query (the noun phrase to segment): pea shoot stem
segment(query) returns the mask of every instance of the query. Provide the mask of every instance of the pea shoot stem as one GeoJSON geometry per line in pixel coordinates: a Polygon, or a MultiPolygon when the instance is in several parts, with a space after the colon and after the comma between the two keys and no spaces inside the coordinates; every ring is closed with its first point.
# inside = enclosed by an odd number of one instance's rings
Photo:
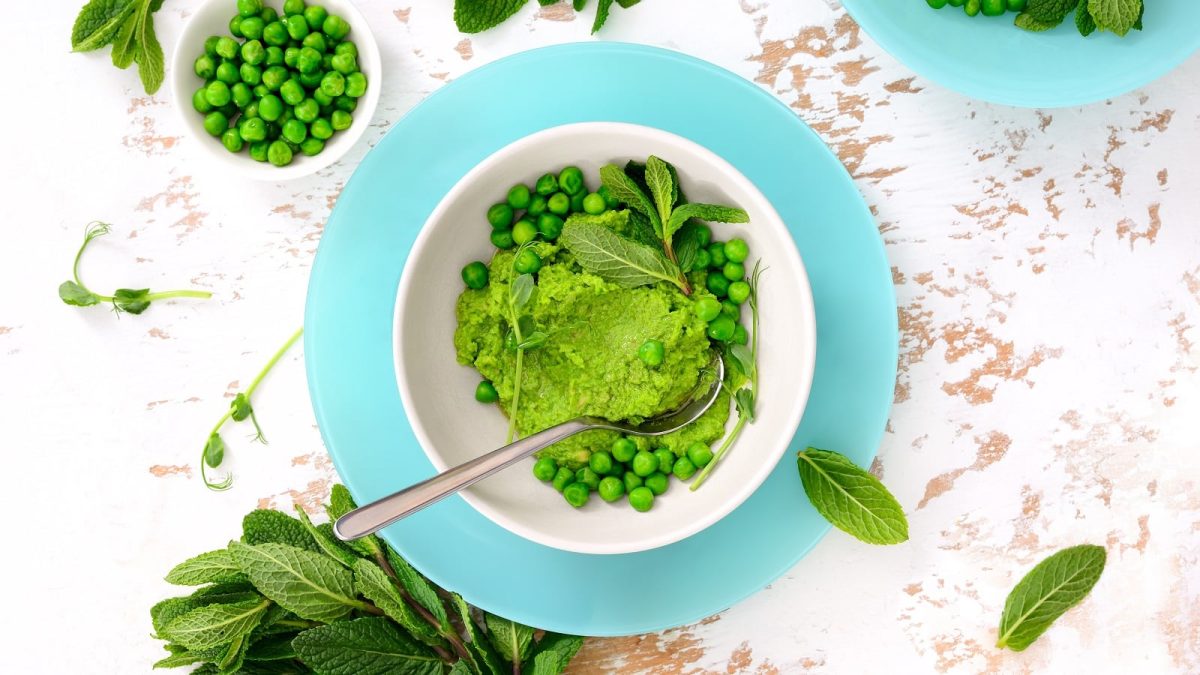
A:
{"type": "MultiPolygon", "coordinates": [[[[105,295],[96,293],[86,286],[82,280],[79,271],[79,267],[83,253],[94,239],[110,233],[112,228],[109,224],[98,221],[94,221],[86,228],[84,241],[78,250],[73,262],[72,272],[75,283],[81,288],[92,294],[98,301],[112,303],[116,306],[117,298],[113,295],[105,295]]],[[[160,300],[179,298],[208,299],[212,297],[212,293],[208,291],[187,289],[147,293],[142,299],[147,303],[160,300]]]]}
{"type": "Polygon", "coordinates": [[[303,334],[303,327],[301,327],[279,348],[250,384],[245,392],[247,399],[251,398],[254,392],[267,374],[303,334]]]}
{"type": "MultiPolygon", "coordinates": [[[[514,390],[512,408],[509,413],[509,424],[506,441],[506,444],[510,444],[515,441],[516,431],[516,423],[520,397],[523,362],[524,348],[518,347],[517,350],[514,377],[514,390]]],[[[523,339],[519,328],[514,324],[514,334],[519,345],[523,339]]]]}

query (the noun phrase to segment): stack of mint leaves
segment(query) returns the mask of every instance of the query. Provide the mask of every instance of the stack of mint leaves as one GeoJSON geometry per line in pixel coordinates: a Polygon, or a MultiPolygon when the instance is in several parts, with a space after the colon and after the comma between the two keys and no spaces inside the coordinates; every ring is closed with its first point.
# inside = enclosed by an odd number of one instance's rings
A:
{"type": "Polygon", "coordinates": [[[164,0],[90,0],[81,10],[73,24],[71,38],[72,50],[78,52],[93,51],[112,44],[111,56],[113,64],[123,70],[136,62],[143,87],[147,94],[154,94],[163,83],[165,72],[165,62],[163,50],[156,36],[152,15],[161,8],[164,0]]]}
{"type": "Polygon", "coordinates": [[[1077,29],[1086,38],[1098,29],[1110,31],[1122,37],[1132,30],[1142,30],[1143,0],[1029,0],[1027,8],[1014,19],[1017,26],[1030,31],[1039,32],[1058,27],[1073,11],[1077,29]]]}
{"type": "MultiPolygon", "coordinates": [[[[189,595],[160,601],[150,610],[155,637],[166,641],[167,656],[153,665],[160,668],[200,665],[193,673],[258,675],[292,673],[352,675],[518,675],[523,672],[544,675],[561,673],[581,646],[583,638],[546,632],[539,639],[534,629],[469,606],[459,595],[436,588],[377,536],[371,536],[345,544],[335,537],[330,523],[314,524],[298,506],[298,520],[275,510],[255,510],[244,518],[242,539],[182,562],[169,572],[165,580],[178,585],[200,587],[189,595]]],[[[326,509],[331,522],[356,507],[347,489],[337,484],[326,509]]]]}

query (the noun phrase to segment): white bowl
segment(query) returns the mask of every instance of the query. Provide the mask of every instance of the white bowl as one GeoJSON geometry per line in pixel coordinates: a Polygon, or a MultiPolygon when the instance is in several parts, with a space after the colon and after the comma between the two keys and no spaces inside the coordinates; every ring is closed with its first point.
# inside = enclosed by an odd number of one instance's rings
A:
{"type": "Polygon", "coordinates": [[[402,402],[423,450],[440,472],[503,445],[507,421],[497,406],[477,403],[472,396],[481,376],[474,369],[457,364],[453,341],[456,298],[463,290],[459,269],[472,260],[490,260],[493,253],[485,213],[517,180],[532,185],[539,175],[571,164],[581,168],[593,190],[599,184],[598,170],[601,165],[657,155],[677,166],[684,192],[691,201],[737,205],[749,212],[749,225],[713,224],[714,235],[722,240],[741,236],[752,250],[748,268],[760,256],[765,267],[760,296],[760,387],[756,417],[702,487],[693,493],[676,478],[648,513],[636,513],[624,499],[610,505],[595,497],[581,510],[570,507],[558,492],[531,476],[532,458],[481,482],[460,494],[479,512],[515,534],[550,547],[582,553],[609,554],[628,553],[667,545],[700,531],[730,513],[760,486],[789,446],[807,401],[815,362],[815,316],[808,279],[791,235],[769,201],[733,166],[694,142],[660,130],[631,124],[581,123],[548,129],[519,140],[493,154],[464,176],[436,207],[416,239],[400,281],[395,316],[395,363],[402,402]]]}
{"type": "MultiPolygon", "coordinates": [[[[329,12],[345,19],[352,26],[348,37],[358,48],[358,63],[368,82],[366,93],[358,101],[350,128],[337,132],[327,141],[323,151],[317,155],[309,157],[297,152],[291,165],[280,167],[251,159],[245,150],[234,154],[225,149],[219,138],[208,135],[203,126],[204,116],[197,112],[192,105],[192,95],[204,81],[195,75],[193,65],[196,58],[203,53],[205,40],[212,35],[229,36],[229,20],[237,12],[235,0],[206,0],[198,6],[184,27],[172,56],[170,75],[170,86],[176,109],[185,127],[189,131],[200,154],[224,168],[257,180],[272,181],[288,180],[311,174],[337,161],[355,144],[369,126],[378,102],[382,85],[381,59],[377,45],[366,20],[349,0],[318,0],[306,3],[324,6],[329,12]]],[[[264,0],[264,5],[274,7],[282,17],[282,0],[264,0]]]]}

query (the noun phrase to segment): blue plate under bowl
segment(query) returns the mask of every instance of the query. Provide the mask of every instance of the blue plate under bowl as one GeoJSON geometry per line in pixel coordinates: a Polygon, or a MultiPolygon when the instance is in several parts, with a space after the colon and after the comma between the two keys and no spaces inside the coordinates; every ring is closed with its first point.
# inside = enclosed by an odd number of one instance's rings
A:
{"type": "MultiPolygon", "coordinates": [[[[748,81],[701,61],[665,50],[613,43],[583,43],[530,51],[487,65],[443,87],[398,122],[363,161],[343,191],[329,219],[313,267],[306,310],[305,348],[310,390],[320,429],[338,472],[359,502],[375,499],[435,473],[408,425],[394,378],[392,339],[394,302],[403,265],[420,227],[445,193],[478,162],[513,141],[548,127],[587,121],[627,122],[661,128],[702,144],[725,158],[761,189],[789,225],[808,270],[815,298],[818,338],[816,373],[805,415],[792,443],[793,451],[811,445],[840,451],[868,466],[881,439],[893,393],[897,353],[897,319],[890,270],[872,217],[844,168],[819,138],[786,107],[748,81]],[[547,83],[548,98],[533,101],[518,94],[537,82],[547,83]]],[[[723,520],[690,538],[662,548],[628,555],[590,555],[564,552],[527,541],[500,527],[454,497],[383,530],[384,538],[433,581],[486,610],[539,628],[584,635],[636,634],[689,623],[722,610],[762,588],[797,562],[829,529],[804,496],[790,453],[752,497],[723,520]],[[631,584],[648,569],[684,572],[690,583],[631,584]]]]}
{"type": "Polygon", "coordinates": [[[1050,31],[1035,34],[1013,26],[1014,13],[998,17],[967,16],[962,9],[948,6],[935,11],[922,0],[843,0],[843,6],[878,44],[920,75],[973,98],[1022,107],[1041,108],[1076,106],[1114,97],[1144,86],[1172,70],[1200,47],[1200,0],[1145,0],[1144,31],[1132,31],[1124,37],[1098,31],[1084,39],[1076,29],[1073,12],[1062,25],[1050,31]]]}

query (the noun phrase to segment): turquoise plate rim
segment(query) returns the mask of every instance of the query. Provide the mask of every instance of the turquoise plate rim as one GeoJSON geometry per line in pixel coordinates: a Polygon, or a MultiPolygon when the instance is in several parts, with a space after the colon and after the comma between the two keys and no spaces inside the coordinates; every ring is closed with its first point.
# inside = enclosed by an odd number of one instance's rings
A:
{"type": "MultiPolygon", "coordinates": [[[[436,91],[399,121],[364,159],[344,188],[328,221],[313,264],[305,315],[306,370],[317,422],[338,474],[359,502],[376,498],[434,472],[407,424],[392,369],[392,310],[404,257],[420,226],[396,227],[397,222],[421,223],[447,190],[478,161],[515,139],[544,128],[580,121],[625,121],[659,127],[711,147],[758,185],[789,223],[814,285],[817,306],[818,362],[808,409],[789,450],[811,445],[839,449],[861,465],[870,465],[884,431],[894,392],[898,347],[896,304],[890,269],[875,221],[843,166],[814,132],[774,97],[733,73],[677,52],[639,45],[589,42],[555,46],[519,53],[476,69],[436,91]],[[513,84],[536,76],[556,80],[563,98],[558,106],[483,108],[479,101],[502,100],[513,84]],[[700,86],[711,95],[703,108],[654,105],[677,102],[700,86]],[[628,94],[619,98],[589,84],[594,73],[628,94]]],[[[639,634],[692,623],[735,604],[775,580],[801,559],[830,528],[805,499],[792,459],[787,456],[743,506],[700,533],[664,548],[624,555],[581,555],[544,547],[508,533],[455,496],[384,530],[382,536],[432,581],[485,610],[546,630],[596,636],[639,634]],[[661,584],[640,588],[623,582],[634,572],[648,567],[684,569],[706,580],[698,589],[661,584]],[[530,583],[534,579],[562,592],[536,593],[530,583]]]]}
{"type": "Polygon", "coordinates": [[[972,98],[1005,105],[1028,108],[1061,108],[1085,105],[1115,97],[1148,85],[1178,67],[1200,48],[1200,30],[1185,31],[1189,16],[1193,27],[1200,19],[1200,3],[1176,3],[1147,0],[1145,31],[1133,31],[1124,38],[1100,31],[1085,39],[1078,34],[1072,15],[1060,27],[1046,33],[1031,33],[1012,27],[1012,13],[1002,17],[968,17],[958,8],[931,9],[921,0],[843,0],[842,4],[853,19],[884,50],[922,77],[972,98]],[[1020,74],[1045,81],[1027,84],[1016,80],[1024,64],[1005,72],[992,71],[990,59],[1000,59],[1014,51],[1025,54],[1031,72],[1020,74]],[[1126,63],[1123,69],[1106,68],[1093,74],[1076,63],[1126,63]],[[918,23],[915,27],[904,25],[896,11],[918,23]],[[964,34],[950,35],[942,31],[949,25],[964,34]],[[1062,63],[1058,69],[1038,64],[1062,63]]]}

